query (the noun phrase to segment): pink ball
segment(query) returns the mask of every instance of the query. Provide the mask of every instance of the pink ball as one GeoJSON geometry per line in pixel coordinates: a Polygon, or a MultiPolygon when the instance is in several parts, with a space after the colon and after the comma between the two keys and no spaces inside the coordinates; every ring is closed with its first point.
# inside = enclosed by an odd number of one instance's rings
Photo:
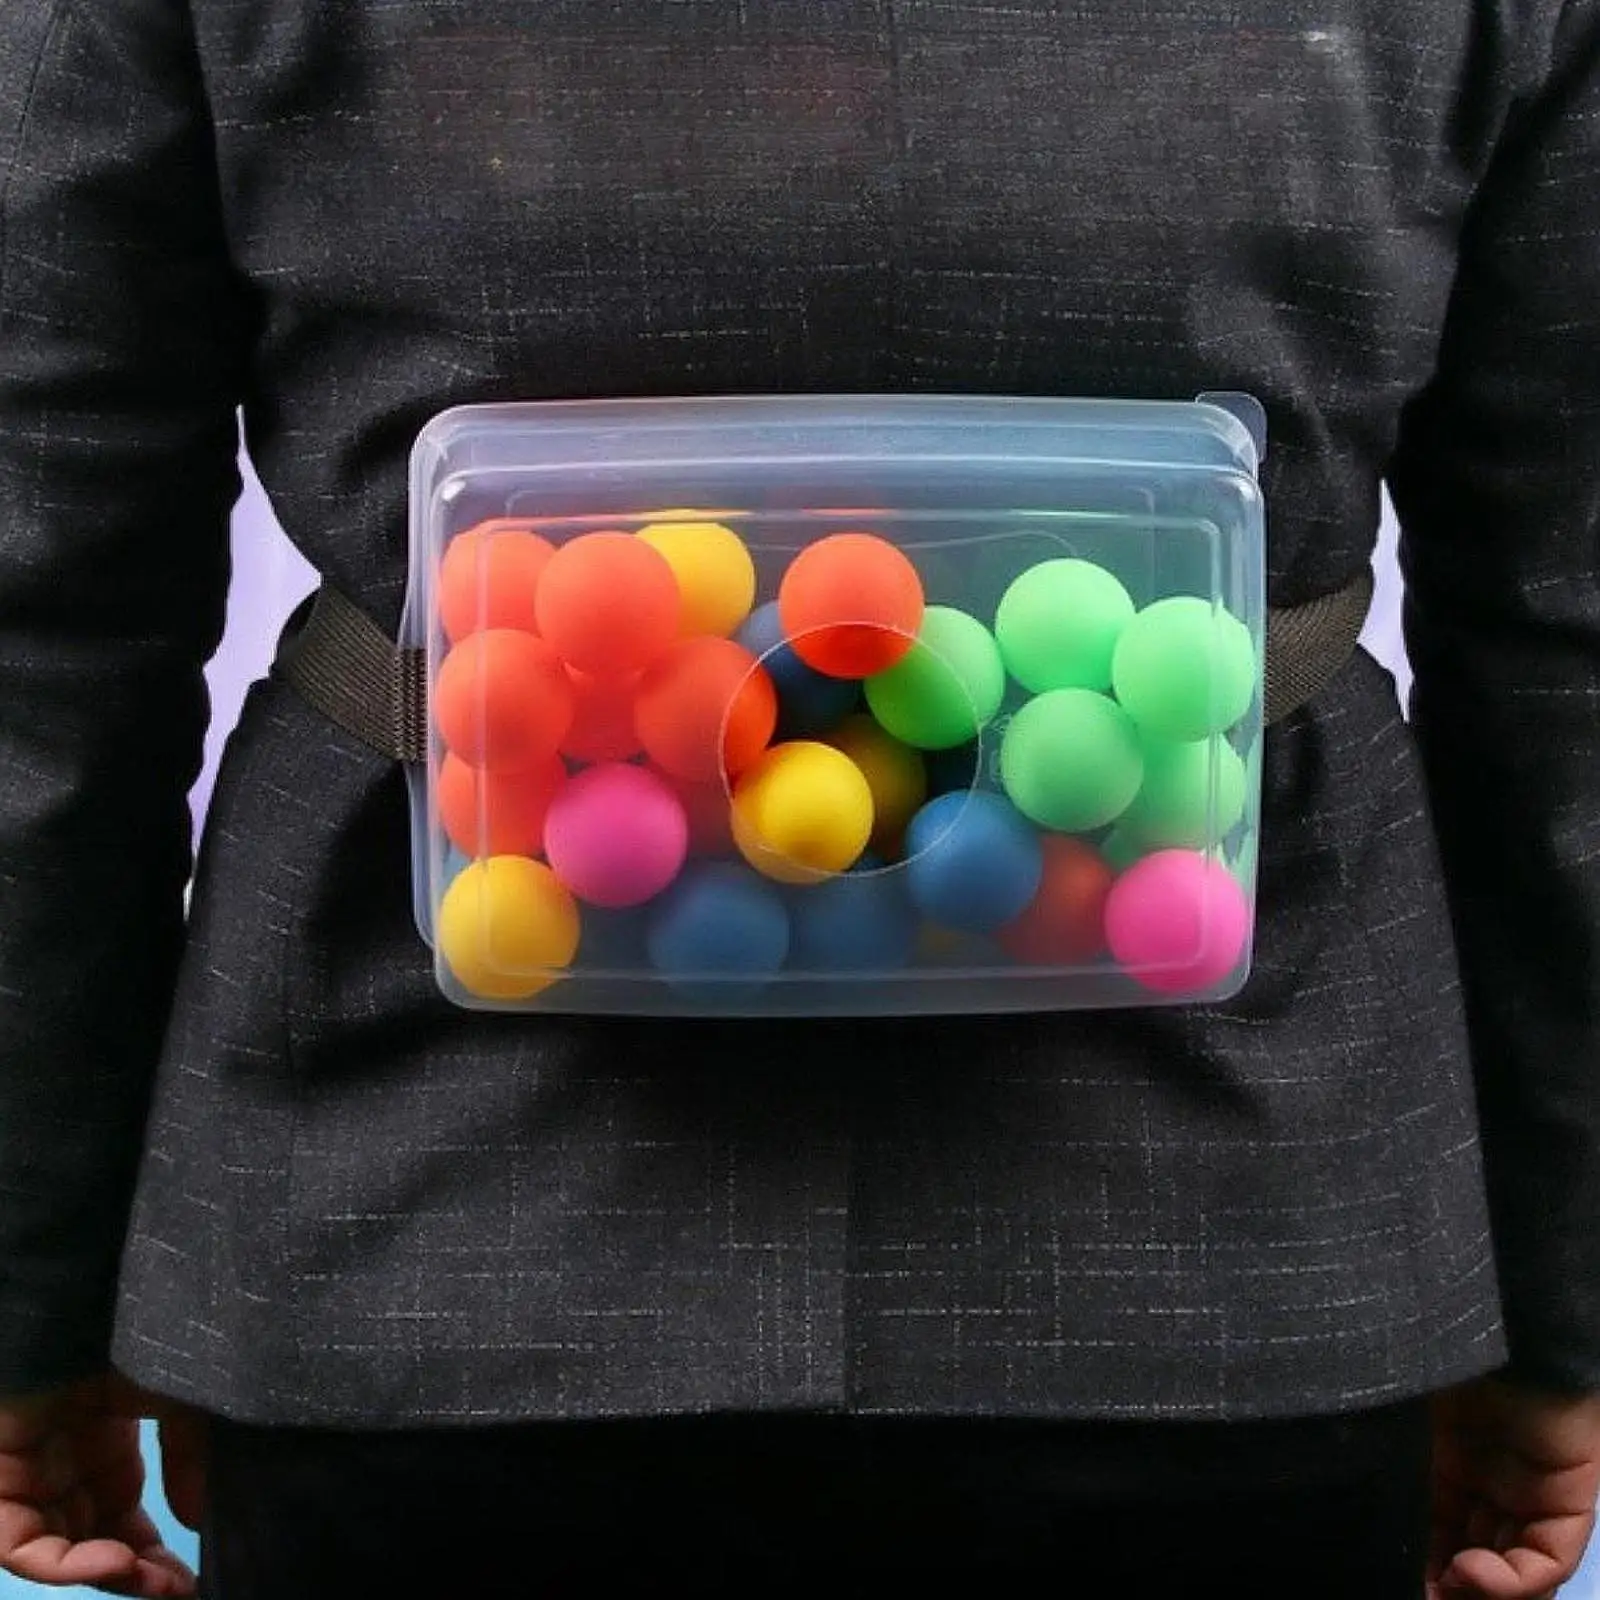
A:
{"type": "Polygon", "coordinates": [[[579,899],[601,908],[625,908],[645,903],[666,888],[681,870],[688,850],[688,826],[683,804],[660,777],[641,767],[615,763],[592,767],[575,775],[549,809],[545,827],[545,854],[558,879],[579,899]]]}
{"type": "Polygon", "coordinates": [[[1252,925],[1252,909],[1242,889],[1223,865],[1193,851],[1169,850],[1150,855],[1124,873],[1111,888],[1105,911],[1106,935],[1115,958],[1137,981],[1152,990],[1169,995],[1207,990],[1234,971],[1243,953],[1252,925]]]}

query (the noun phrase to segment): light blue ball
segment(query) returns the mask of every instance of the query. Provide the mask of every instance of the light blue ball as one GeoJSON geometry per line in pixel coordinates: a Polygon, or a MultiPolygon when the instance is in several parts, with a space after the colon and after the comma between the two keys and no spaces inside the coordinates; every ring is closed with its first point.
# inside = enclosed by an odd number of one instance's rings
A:
{"type": "Polygon", "coordinates": [[[914,904],[929,920],[945,928],[978,933],[996,930],[1017,917],[1033,900],[1042,878],[1043,858],[1039,834],[1008,799],[990,792],[946,794],[929,802],[912,818],[906,837],[908,887],[914,904]]]}
{"type": "Polygon", "coordinates": [[[897,972],[911,963],[918,918],[908,892],[905,871],[883,871],[876,858],[866,857],[851,871],[793,893],[791,969],[820,973],[897,972]]]}
{"type": "Polygon", "coordinates": [[[806,665],[788,644],[775,600],[755,609],[738,633],[738,642],[760,660],[772,681],[779,701],[779,740],[816,739],[833,732],[860,704],[860,683],[826,676],[806,665]]]}
{"type": "Polygon", "coordinates": [[[656,906],[648,927],[647,946],[652,966],[683,993],[713,1005],[727,1001],[735,990],[728,980],[763,980],[776,974],[786,959],[790,941],[789,917],[778,891],[745,866],[717,862],[689,871],[674,885],[656,906]]]}

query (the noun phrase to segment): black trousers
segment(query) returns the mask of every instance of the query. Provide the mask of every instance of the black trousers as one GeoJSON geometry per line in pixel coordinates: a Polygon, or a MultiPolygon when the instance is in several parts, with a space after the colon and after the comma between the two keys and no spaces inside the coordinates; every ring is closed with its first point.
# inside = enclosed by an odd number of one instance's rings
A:
{"type": "Polygon", "coordinates": [[[1147,1424],[754,1417],[540,1424],[467,1430],[353,1433],[214,1424],[209,1515],[201,1542],[201,1593],[210,1600],[350,1600],[366,1596],[546,1596],[693,1592],[748,1595],[801,1586],[835,1596],[979,1579],[988,1593],[1049,1592],[1053,1598],[1229,1596],[1229,1600],[1421,1600],[1426,1546],[1429,1448],[1426,1409],[1421,1401],[1341,1419],[1245,1424],[1147,1424]]]}

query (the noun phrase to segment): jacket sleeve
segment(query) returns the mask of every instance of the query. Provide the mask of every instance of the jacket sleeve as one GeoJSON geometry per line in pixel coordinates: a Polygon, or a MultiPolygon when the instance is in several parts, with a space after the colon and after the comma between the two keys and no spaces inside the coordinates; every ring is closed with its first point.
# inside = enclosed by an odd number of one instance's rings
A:
{"type": "Polygon", "coordinates": [[[1514,1372],[1557,1389],[1600,1390],[1600,0],[1565,0],[1528,41],[1528,68],[1468,217],[1456,285],[1434,382],[1407,414],[1391,471],[1408,593],[1406,632],[1415,675],[1412,707],[1449,887],[1472,1040],[1493,1223],[1514,1372]]]}
{"type": "Polygon", "coordinates": [[[0,42],[0,1394],[37,1390],[105,1368],[119,1263],[156,1062],[175,983],[191,849],[186,793],[199,768],[207,709],[203,666],[222,632],[228,571],[227,517],[237,492],[235,416],[244,376],[242,305],[223,240],[214,147],[185,0],[8,0],[0,42]]]}

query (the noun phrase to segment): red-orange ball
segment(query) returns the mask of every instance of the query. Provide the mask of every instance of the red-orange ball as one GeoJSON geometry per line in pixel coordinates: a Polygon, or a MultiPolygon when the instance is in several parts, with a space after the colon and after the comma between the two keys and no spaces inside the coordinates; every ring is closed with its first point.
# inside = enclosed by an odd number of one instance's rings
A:
{"type": "Polygon", "coordinates": [[[682,602],[677,580],[667,559],[648,544],[624,533],[602,532],[580,536],[556,551],[542,573],[536,596],[537,627],[569,665],[581,671],[615,679],[642,670],[666,650],[678,635],[682,602]]]}
{"type": "Polygon", "coordinates": [[[433,689],[433,710],[438,731],[451,751],[469,765],[495,770],[521,769],[555,754],[571,726],[575,693],[559,658],[547,641],[520,630],[498,629],[472,633],[448,652],[433,689]]]}
{"type": "Polygon", "coordinates": [[[440,768],[435,789],[440,823],[454,846],[472,858],[508,855],[538,856],[542,853],[544,822],[551,803],[567,782],[566,767],[555,754],[542,758],[525,768],[501,772],[482,771],[447,753],[440,768]]]}
{"type": "Polygon", "coordinates": [[[924,596],[921,581],[911,561],[896,546],[873,534],[845,533],[826,537],[801,552],[790,565],[779,587],[779,615],[790,646],[803,662],[824,675],[846,679],[862,679],[887,670],[909,652],[923,620],[924,596]]]}
{"type": "Polygon", "coordinates": [[[480,524],[454,538],[446,548],[440,567],[437,596],[440,620],[447,637],[454,643],[482,629],[511,628],[536,633],[535,597],[542,574],[556,549],[532,530],[532,524],[515,519],[495,519],[480,524]]]}
{"type": "Polygon", "coordinates": [[[689,854],[695,857],[726,858],[735,854],[732,820],[731,800],[722,782],[694,783],[678,778],[658,767],[651,767],[666,782],[683,805],[689,828],[689,854]]]}
{"type": "Polygon", "coordinates": [[[767,672],[745,648],[727,638],[704,637],[679,642],[642,675],[634,707],[635,728],[648,757],[668,773],[694,783],[711,783],[744,770],[765,751],[775,731],[778,709],[776,692],[767,672]]]}
{"type": "Polygon", "coordinates": [[[568,675],[576,694],[572,725],[561,747],[563,753],[577,761],[599,763],[625,760],[639,752],[641,745],[634,726],[634,703],[638,681],[637,674],[618,679],[596,677],[568,668],[568,675]]]}
{"type": "Polygon", "coordinates": [[[1014,960],[1031,965],[1067,965],[1090,960],[1106,952],[1105,908],[1115,874],[1095,850],[1078,840],[1055,834],[1042,835],[1043,871],[1036,897],[1019,917],[997,932],[998,943],[1014,960]]]}

